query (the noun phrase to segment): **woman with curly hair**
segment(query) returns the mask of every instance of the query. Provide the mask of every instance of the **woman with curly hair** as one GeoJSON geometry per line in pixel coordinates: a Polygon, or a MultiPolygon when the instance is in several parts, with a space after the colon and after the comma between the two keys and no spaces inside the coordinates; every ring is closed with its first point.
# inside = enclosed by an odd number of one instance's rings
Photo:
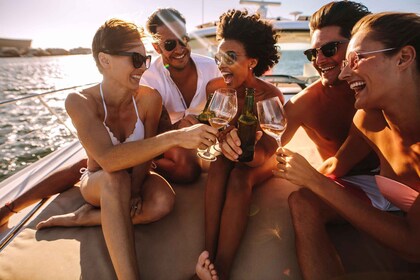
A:
{"type": "MultiPolygon", "coordinates": [[[[274,155],[277,145],[273,139],[267,135],[262,136],[262,132],[257,132],[257,137],[263,137],[256,145],[253,160],[249,162],[239,162],[237,156],[232,156],[232,150],[240,151],[240,142],[224,141],[220,138],[223,155],[210,165],[205,192],[205,251],[199,257],[196,267],[196,276],[201,279],[227,279],[242,237],[246,229],[250,207],[253,187],[259,184],[272,176],[272,170],[275,165],[274,155]]],[[[273,85],[258,78],[278,62],[279,56],[276,46],[276,34],[272,26],[268,21],[262,20],[258,14],[249,15],[247,11],[230,10],[222,15],[217,29],[218,49],[215,59],[222,76],[210,81],[207,86],[207,95],[219,88],[232,88],[237,91],[238,105],[238,113],[224,133],[229,133],[229,139],[238,139],[236,126],[237,118],[241,114],[244,103],[246,88],[255,88],[255,102],[277,96],[284,102],[283,94],[273,85]]]]}

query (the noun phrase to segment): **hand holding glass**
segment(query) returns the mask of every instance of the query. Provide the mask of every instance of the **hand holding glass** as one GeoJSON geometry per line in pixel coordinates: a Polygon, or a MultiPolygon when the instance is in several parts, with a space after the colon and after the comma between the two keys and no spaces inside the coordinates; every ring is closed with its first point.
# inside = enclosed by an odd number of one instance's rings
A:
{"type": "MultiPolygon", "coordinates": [[[[215,128],[219,129],[219,131],[223,130],[227,125],[235,116],[237,112],[237,101],[236,90],[228,88],[222,88],[217,90],[216,90],[210,102],[209,107],[209,111],[211,112],[211,116],[209,120],[210,125],[215,128]]],[[[210,152],[210,147],[204,151],[200,151],[196,154],[200,157],[205,160],[214,161],[218,158],[210,152]]]]}
{"type": "Polygon", "coordinates": [[[257,111],[261,129],[267,134],[272,137],[276,140],[279,147],[281,147],[281,137],[286,127],[287,122],[284,110],[281,102],[278,97],[274,97],[257,102],[257,111]]]}

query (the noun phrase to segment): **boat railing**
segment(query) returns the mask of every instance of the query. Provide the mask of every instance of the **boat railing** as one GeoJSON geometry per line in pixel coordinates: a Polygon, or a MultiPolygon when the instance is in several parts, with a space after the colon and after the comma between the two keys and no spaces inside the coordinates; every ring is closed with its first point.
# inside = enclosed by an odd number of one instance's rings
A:
{"type": "Polygon", "coordinates": [[[40,97],[52,94],[69,90],[73,90],[79,88],[81,88],[89,86],[96,84],[96,81],[95,83],[91,83],[80,85],[73,86],[45,92],[39,93],[35,93],[26,95],[22,97],[9,99],[1,101],[0,102],[0,107],[15,103],[19,101],[21,101],[31,99],[38,97],[40,97]]]}
{"type": "MultiPolygon", "coordinates": [[[[21,102],[29,102],[30,106],[34,104],[42,107],[34,107],[38,108],[44,107],[48,112],[44,111],[47,118],[51,114],[51,120],[59,127],[63,127],[60,130],[66,138],[76,139],[77,137],[75,130],[71,127],[63,114],[63,112],[57,112],[57,106],[49,105],[49,97],[54,98],[53,94],[59,94],[59,101],[64,100],[63,94],[70,91],[80,90],[97,83],[90,83],[78,85],[37,93],[29,93],[22,97],[12,98],[0,101],[0,109],[5,109],[3,112],[12,111],[11,106],[16,105],[18,110],[24,110],[21,102]]],[[[14,129],[11,133],[6,132],[3,136],[4,138],[0,145],[0,149],[7,151],[11,149],[7,146],[15,147],[19,146],[20,149],[31,149],[23,147],[35,139],[49,138],[49,129],[35,129],[27,124],[34,118],[40,117],[39,115],[29,114],[21,112],[23,116],[19,116],[19,122],[21,121],[26,124],[22,125],[23,129],[19,127],[14,129]]],[[[4,170],[5,172],[13,173],[15,168],[17,172],[20,168],[16,168],[10,165],[12,163],[8,162],[3,156],[4,162],[4,166],[1,168],[6,168],[11,171],[4,170]]],[[[10,176],[9,174],[5,174],[1,177],[6,177],[10,176]]],[[[65,108],[60,105],[59,111],[65,108]]],[[[11,121],[11,126],[17,124],[11,121]]],[[[49,152],[46,151],[41,153],[44,155],[49,152]]],[[[39,122],[35,121],[36,126],[40,124],[39,122]]],[[[24,157],[27,159],[31,156],[29,155],[24,157]]],[[[29,162],[34,161],[29,158],[29,162]]],[[[0,181],[4,180],[6,178],[2,178],[0,181]]]]}
{"type": "Polygon", "coordinates": [[[30,219],[44,204],[47,200],[47,198],[45,198],[40,201],[32,208],[30,210],[19,222],[18,224],[13,227],[8,231],[4,234],[0,240],[0,253],[19,232],[23,227],[30,219]]]}
{"type": "MultiPolygon", "coordinates": [[[[38,106],[42,106],[46,108],[51,116],[54,116],[56,124],[63,126],[68,131],[68,135],[73,139],[71,144],[64,147],[64,151],[60,150],[61,156],[51,154],[42,158],[42,161],[37,158],[33,159],[38,161],[28,166],[21,166],[15,170],[11,176],[5,176],[0,183],[0,205],[4,205],[6,201],[11,201],[17,197],[24,193],[55,168],[64,164],[65,162],[70,161],[80,153],[80,144],[76,143],[77,136],[75,130],[68,126],[60,113],[52,106],[48,103],[49,99],[46,97],[55,94],[62,94],[71,91],[77,91],[97,83],[88,83],[39,93],[28,94],[22,97],[14,98],[0,101],[0,108],[14,105],[21,106],[21,102],[27,101],[32,102],[39,100],[38,106]]],[[[47,200],[43,199],[33,205],[28,207],[23,211],[24,215],[16,225],[9,229],[2,229],[0,233],[0,251],[6,246],[28,221],[38,209],[40,209],[47,200]]],[[[24,146],[30,139],[39,138],[43,135],[38,129],[25,128],[28,132],[18,136],[9,137],[5,137],[5,142],[0,144],[0,148],[7,148],[6,145],[16,145],[20,147],[24,146]]],[[[35,116],[28,114],[27,122],[35,116]]],[[[59,97],[62,101],[66,98],[59,97]]]]}
{"type": "Polygon", "coordinates": [[[305,81],[290,75],[278,74],[273,74],[269,75],[266,75],[262,76],[263,79],[269,82],[278,87],[282,84],[294,84],[298,85],[301,89],[305,89],[307,85],[307,82],[305,81]]]}

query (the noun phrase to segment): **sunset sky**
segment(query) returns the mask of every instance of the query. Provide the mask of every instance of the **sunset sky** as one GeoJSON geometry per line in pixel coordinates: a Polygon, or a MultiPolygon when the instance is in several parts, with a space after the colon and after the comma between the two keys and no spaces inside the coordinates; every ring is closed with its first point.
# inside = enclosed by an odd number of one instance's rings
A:
{"type": "MultiPolygon", "coordinates": [[[[52,47],[64,48],[68,49],[78,47],[90,47],[92,38],[98,27],[106,20],[112,17],[117,17],[133,21],[138,24],[143,25],[150,14],[159,7],[173,7],[179,10],[187,19],[187,30],[192,30],[201,23],[217,20],[220,14],[230,8],[246,8],[250,11],[256,11],[257,5],[241,5],[238,0],[117,0],[0,0],[0,38],[27,39],[32,39],[32,47],[39,47],[43,48],[52,47]]],[[[306,15],[311,15],[317,8],[331,1],[315,0],[283,0],[281,6],[269,7],[268,12],[268,17],[275,17],[280,16],[288,18],[294,18],[289,13],[299,11],[306,15]]],[[[373,12],[388,11],[406,11],[420,13],[420,0],[359,0],[373,12]]]]}

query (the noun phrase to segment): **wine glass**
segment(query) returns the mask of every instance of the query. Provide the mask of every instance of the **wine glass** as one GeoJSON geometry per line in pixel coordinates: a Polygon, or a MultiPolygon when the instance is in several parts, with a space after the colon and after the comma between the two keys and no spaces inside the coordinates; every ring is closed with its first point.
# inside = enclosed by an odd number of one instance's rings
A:
{"type": "Polygon", "coordinates": [[[257,110],[261,129],[267,134],[275,139],[279,147],[281,147],[281,137],[286,127],[287,122],[284,110],[281,102],[278,97],[274,97],[257,102],[257,110]]]}
{"type": "MultiPolygon", "coordinates": [[[[229,88],[220,88],[215,91],[213,96],[210,102],[208,110],[211,112],[211,116],[209,122],[212,127],[216,128],[221,132],[235,116],[237,112],[237,101],[236,90],[229,88]]],[[[201,150],[196,154],[203,159],[209,161],[214,161],[218,158],[211,152],[211,146],[205,150],[201,150]]],[[[214,146],[218,144],[216,143],[214,146]]]]}

